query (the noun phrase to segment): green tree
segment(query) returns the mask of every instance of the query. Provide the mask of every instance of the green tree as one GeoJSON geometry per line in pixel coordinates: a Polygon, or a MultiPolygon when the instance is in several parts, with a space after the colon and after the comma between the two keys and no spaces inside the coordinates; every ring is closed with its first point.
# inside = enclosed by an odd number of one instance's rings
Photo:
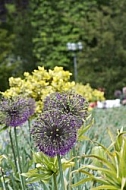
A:
{"type": "MultiPolygon", "coordinates": [[[[85,1],[81,0],[75,1],[71,0],[67,1],[61,0],[42,0],[31,0],[27,6],[27,9],[20,6],[22,1],[20,0],[18,5],[13,3],[6,5],[8,12],[8,16],[4,28],[2,25],[1,29],[5,29],[7,32],[7,36],[14,36],[14,39],[10,38],[10,43],[12,47],[8,46],[10,53],[8,55],[14,60],[21,72],[27,71],[31,72],[37,65],[42,65],[46,68],[54,68],[54,66],[62,66],[73,73],[73,54],[67,50],[66,46],[67,42],[76,42],[81,41],[83,45],[83,50],[80,52],[76,52],[77,56],[78,70],[78,82],[86,83],[90,83],[92,87],[97,88],[101,87],[106,89],[106,97],[112,97],[115,89],[121,89],[126,83],[125,75],[126,67],[126,39],[125,28],[126,24],[125,17],[126,17],[125,8],[126,4],[125,0],[111,0],[107,1],[103,0],[94,0],[90,1],[86,0],[85,1]]],[[[6,52],[2,46],[4,55],[6,52]]],[[[16,68],[18,74],[19,69],[16,68]]],[[[1,51],[0,54],[3,58],[1,51]]],[[[15,70],[12,74],[16,72],[15,70]]]]}
{"type": "Polygon", "coordinates": [[[33,39],[34,43],[34,53],[38,60],[38,64],[41,64],[48,68],[53,67],[56,65],[59,66],[64,66],[67,70],[69,67],[70,71],[72,66],[70,63],[70,59],[71,55],[67,50],[66,46],[67,42],[76,42],[81,40],[81,36],[80,31],[81,29],[79,23],[84,13],[85,8],[85,1],[80,0],[78,1],[72,1],[74,0],[67,1],[59,0],[61,1],[56,0],[56,1],[52,0],[52,1],[48,0],[44,1],[38,0],[37,1],[33,0],[32,1],[31,7],[33,11],[32,24],[32,25],[35,29],[35,35],[33,39]]]}
{"type": "Polygon", "coordinates": [[[15,3],[9,3],[4,5],[6,11],[6,15],[5,12],[2,18],[4,18],[5,19],[1,20],[0,29],[0,83],[1,81],[0,90],[2,91],[6,90],[8,87],[8,81],[9,77],[14,76],[21,76],[25,70],[26,71],[31,72],[36,67],[35,64],[35,59],[32,52],[33,51],[33,47],[32,38],[34,31],[31,26],[30,13],[29,9],[23,9],[21,5],[20,6],[15,3]]]}
{"type": "Polygon", "coordinates": [[[88,11],[86,16],[81,24],[83,28],[84,32],[84,37],[83,39],[85,48],[82,57],[79,61],[79,80],[85,83],[89,82],[92,87],[96,88],[100,87],[105,88],[107,97],[112,98],[115,90],[121,88],[126,85],[126,80],[125,76],[126,68],[126,37],[125,30],[126,22],[125,18],[126,14],[124,8],[126,5],[126,1],[122,0],[120,2],[116,1],[110,1],[109,6],[101,6],[100,9],[94,8],[92,10],[88,11]]]}
{"type": "Polygon", "coordinates": [[[11,54],[12,46],[13,48],[12,40],[14,39],[14,35],[10,35],[8,31],[6,29],[2,28],[0,28],[0,90],[5,90],[8,86],[8,77],[10,77],[12,73],[13,67],[13,66],[9,64],[7,60],[10,54],[11,54]]]}
{"type": "Polygon", "coordinates": [[[36,61],[34,56],[33,55],[33,44],[32,40],[34,32],[34,31],[31,25],[31,18],[30,20],[31,15],[28,4],[26,8],[23,8],[20,0],[19,2],[10,4],[6,4],[7,12],[7,22],[12,33],[13,34],[15,35],[15,39],[13,41],[13,53],[15,57],[16,61],[19,58],[22,63],[22,71],[26,71],[31,72],[36,67],[35,62],[36,61]]]}

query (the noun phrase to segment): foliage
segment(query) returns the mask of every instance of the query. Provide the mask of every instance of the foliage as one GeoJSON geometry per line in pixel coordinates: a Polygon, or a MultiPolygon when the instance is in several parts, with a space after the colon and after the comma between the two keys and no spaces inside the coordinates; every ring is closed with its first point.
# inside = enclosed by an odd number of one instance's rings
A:
{"type": "Polygon", "coordinates": [[[2,93],[5,97],[14,96],[19,95],[17,94],[22,94],[35,99],[37,103],[37,111],[40,111],[42,108],[42,102],[46,96],[50,94],[50,93],[57,92],[66,91],[70,89],[76,90],[75,91],[75,92],[81,95],[85,98],[90,102],[93,102],[99,100],[104,100],[104,93],[96,89],[92,89],[89,84],[85,85],[79,84],[78,82],[75,86],[75,82],[70,82],[70,78],[71,74],[69,71],[64,71],[62,67],[55,67],[54,70],[50,70],[48,71],[43,68],[45,67],[40,67],[40,66],[39,65],[38,70],[34,70],[31,74],[27,72],[24,72],[24,78],[22,79],[18,77],[18,78],[11,77],[9,78],[9,82],[10,88],[3,92],[2,93]]]}
{"type": "MultiPolygon", "coordinates": [[[[107,129],[110,128],[114,136],[117,129],[121,129],[121,125],[125,127],[125,118],[124,116],[126,111],[126,107],[121,106],[120,108],[100,109],[94,109],[92,112],[92,117],[87,120],[82,128],[79,129],[78,134],[78,142],[76,146],[76,152],[77,158],[78,168],[84,165],[88,166],[87,165],[91,164],[91,160],[87,157],[91,152],[94,145],[92,141],[102,144],[103,147],[108,147],[110,144],[110,139],[108,135],[107,129]],[[92,124],[91,118],[94,117],[94,121],[92,124]]],[[[31,175],[26,177],[27,189],[35,189],[33,190],[48,189],[53,185],[52,180],[49,180],[49,183],[45,183],[41,182],[36,178],[36,182],[28,183],[33,180],[32,171],[36,173],[36,176],[39,176],[39,170],[41,173],[41,169],[40,164],[45,169],[47,164],[43,165],[44,157],[41,157],[41,152],[40,155],[33,146],[32,139],[30,141],[29,130],[29,126],[26,122],[22,127],[17,129],[17,135],[19,143],[19,148],[22,165],[22,170],[25,176],[27,174],[31,175]],[[37,155],[40,156],[40,161],[36,157],[37,155]],[[34,162],[32,158],[32,153],[33,153],[34,157],[34,162]],[[35,166],[39,167],[35,171],[35,166]],[[31,152],[31,147],[33,151],[31,152]],[[40,163],[41,161],[42,159],[42,163],[40,163]]],[[[3,175],[5,182],[6,188],[15,190],[20,189],[20,181],[19,177],[16,173],[13,159],[11,146],[9,142],[8,130],[1,131],[0,146],[0,155],[4,155],[2,160],[1,166],[3,169],[3,175]]],[[[67,162],[69,168],[64,168],[64,176],[66,184],[68,187],[71,182],[77,183],[77,173],[75,169],[75,165],[73,165],[74,159],[72,156],[72,152],[71,152],[65,156],[65,159],[62,158],[62,163],[67,162]],[[69,171],[73,171],[76,173],[70,173],[73,175],[70,175],[69,171]],[[70,160],[70,165],[68,164],[70,160]]],[[[79,186],[81,190],[87,190],[91,189],[92,184],[96,186],[97,184],[90,181],[79,186]]],[[[49,162],[49,166],[55,168],[56,166],[52,160],[48,158],[47,162],[49,162]]],[[[87,177],[84,173],[79,173],[79,181],[87,177]]],[[[59,175],[57,175],[57,184],[60,185],[59,179],[59,175]]],[[[3,183],[3,179],[0,183],[0,188],[4,189],[2,185],[3,183]]],[[[14,135],[12,129],[12,136],[14,135]]],[[[76,189],[77,187],[73,188],[71,189],[76,189]]],[[[54,178],[52,176],[50,179],[54,178]]],[[[103,152],[105,152],[104,150],[103,148],[103,152]]],[[[98,160],[93,160],[96,161],[98,160]]],[[[31,123],[32,126],[32,122],[31,123]]]]}
{"type": "Polygon", "coordinates": [[[12,41],[14,39],[14,35],[10,35],[8,31],[5,29],[0,28],[0,43],[1,41],[0,46],[0,62],[2,62],[10,53],[13,46],[12,41]]]}
{"type": "Polygon", "coordinates": [[[40,67],[39,65],[38,70],[34,70],[31,74],[27,72],[24,73],[24,79],[19,78],[14,78],[12,77],[9,79],[10,89],[9,89],[2,93],[3,95],[7,97],[14,96],[21,94],[25,95],[25,96],[34,98],[36,100],[37,104],[37,111],[41,111],[43,103],[43,99],[49,94],[53,92],[67,91],[68,90],[72,88],[75,84],[74,82],[69,82],[69,81],[71,74],[70,72],[66,71],[64,71],[62,67],[55,67],[54,70],[50,70],[48,71],[43,68],[45,67],[40,67]]]}
{"type": "Polygon", "coordinates": [[[0,90],[5,90],[8,86],[8,81],[7,83],[9,76],[10,78],[14,69],[14,65],[12,65],[8,59],[9,55],[10,56],[12,49],[13,46],[12,41],[14,39],[14,35],[10,35],[8,31],[4,28],[0,28],[0,81],[1,85],[0,86],[0,90]]]}
{"type": "Polygon", "coordinates": [[[76,83],[74,88],[76,92],[84,97],[89,101],[87,102],[94,102],[101,101],[105,100],[104,93],[104,92],[99,91],[101,90],[93,89],[91,88],[90,84],[86,83],[88,84],[84,85],[80,83],[76,83]]]}
{"type": "Polygon", "coordinates": [[[92,190],[105,189],[111,189],[118,190],[118,189],[122,190],[126,188],[126,184],[125,180],[126,174],[125,166],[126,154],[126,138],[125,136],[126,132],[121,129],[118,133],[116,139],[110,132],[110,137],[112,141],[112,144],[107,148],[99,144],[99,146],[95,147],[94,148],[91,155],[87,155],[86,157],[88,157],[92,159],[93,160],[92,164],[88,165],[85,165],[80,168],[79,168],[78,172],[86,173],[85,174],[89,177],[83,180],[82,180],[76,184],[73,185],[74,187],[83,183],[84,182],[91,180],[92,181],[98,182],[98,186],[97,187],[93,187],[91,188],[92,190]],[[92,170],[97,171],[97,174],[96,172],[94,176],[92,173],[92,170]],[[88,170],[90,171],[86,171],[86,168],[90,169],[88,170]]]}
{"type": "Polygon", "coordinates": [[[70,1],[64,2],[63,0],[57,1],[59,0],[53,1],[48,0],[46,1],[42,1],[38,0],[37,4],[36,1],[32,0],[31,3],[32,16],[31,21],[33,27],[35,31],[35,34],[33,38],[34,46],[33,51],[35,55],[37,58],[39,64],[42,65],[47,68],[53,68],[55,65],[60,66],[64,66],[66,69],[71,68],[70,59],[70,54],[69,54],[66,46],[67,42],[76,42],[80,40],[81,40],[80,30],[81,30],[80,26],[78,24],[79,21],[84,14],[84,12],[87,6],[92,6],[94,1],[93,0],[90,4],[86,1],[87,2],[80,0],[78,2],[74,1],[70,1]]]}
{"type": "Polygon", "coordinates": [[[34,11],[33,15],[32,24],[36,32],[36,34],[33,39],[34,39],[34,53],[38,60],[38,62],[46,67],[54,67],[55,63],[64,67],[73,72],[72,60],[73,56],[73,52],[67,52],[66,46],[67,42],[73,42],[82,41],[83,45],[83,51],[77,53],[78,63],[79,82],[83,82],[83,84],[90,83],[93,88],[105,88],[106,92],[105,96],[109,97],[109,98],[113,96],[113,91],[117,88],[122,88],[125,84],[125,76],[124,78],[125,69],[123,70],[125,63],[125,35],[123,34],[125,23],[125,12],[123,8],[125,5],[125,1],[121,0],[120,5],[118,5],[118,2],[114,3],[113,0],[108,2],[98,1],[86,1],[74,2],[70,1],[64,4],[63,1],[53,2],[45,1],[47,2],[42,2],[38,1],[39,7],[32,0],[32,7],[34,11]],[[45,55],[48,51],[48,56],[45,55]],[[111,88],[108,86],[112,85],[111,88]]]}
{"type": "Polygon", "coordinates": [[[80,24],[83,29],[83,33],[84,49],[83,55],[78,64],[79,70],[79,78],[80,82],[83,78],[83,82],[85,85],[88,81],[93,88],[98,88],[100,87],[105,88],[105,96],[108,98],[112,98],[114,93],[115,89],[122,89],[126,82],[125,77],[125,64],[126,60],[125,41],[125,33],[124,35],[125,27],[125,11],[124,9],[125,5],[125,1],[121,0],[120,2],[111,0],[108,6],[100,4],[100,10],[98,7],[94,7],[86,12],[86,16],[85,16],[80,24]]]}
{"type": "Polygon", "coordinates": [[[36,68],[35,61],[32,51],[33,48],[32,41],[33,30],[31,29],[30,18],[30,14],[28,10],[26,11],[22,9],[17,10],[17,8],[15,4],[10,2],[2,6],[1,5],[2,12],[6,12],[6,15],[3,15],[3,19],[0,23],[0,80],[1,84],[0,86],[0,90],[4,91],[5,90],[9,87],[8,80],[11,76],[21,76],[24,71],[28,71],[30,72],[34,69],[36,68]]]}
{"type": "Polygon", "coordinates": [[[30,21],[30,11],[28,8],[27,11],[24,7],[24,10],[21,5],[20,6],[21,1],[19,4],[20,7],[16,7],[18,6],[14,3],[10,3],[6,4],[6,13],[7,11],[6,23],[7,27],[15,37],[13,40],[13,54],[15,58],[15,62],[18,59],[20,59],[21,63],[22,72],[27,71],[31,72],[32,70],[36,68],[35,61],[35,59],[33,55],[33,46],[32,39],[34,31],[32,28],[30,21]],[[16,14],[16,18],[15,16],[16,14]]]}
{"type": "Polygon", "coordinates": [[[23,71],[22,62],[20,57],[19,59],[19,54],[17,57],[14,51],[18,47],[15,47],[16,34],[17,33],[13,32],[13,28],[15,28],[15,26],[12,27],[12,20],[16,18],[13,18],[12,16],[15,12],[15,8],[13,5],[9,4],[7,5],[6,6],[6,10],[8,18],[7,16],[6,18],[6,22],[1,22],[0,25],[0,62],[0,80],[1,84],[0,86],[0,90],[6,90],[9,86],[8,82],[8,78],[12,76],[21,76],[21,75],[23,71]]]}
{"type": "MultiPolygon", "coordinates": [[[[36,164],[36,168],[30,170],[26,173],[21,174],[26,177],[27,177],[28,183],[38,182],[41,181],[46,182],[50,180],[53,175],[58,175],[59,173],[59,169],[58,164],[57,157],[52,157],[54,158],[49,157],[41,152],[34,152],[33,155],[33,164],[36,164]]],[[[62,166],[64,171],[68,168],[72,167],[74,166],[74,162],[71,160],[67,160],[64,158],[62,158],[61,163],[62,161],[62,166]]]]}
{"type": "MultiPolygon", "coordinates": [[[[61,66],[73,73],[73,59],[74,53],[77,55],[78,75],[78,82],[85,84],[89,83],[94,89],[101,88],[105,88],[105,97],[109,98],[113,98],[113,96],[115,89],[121,89],[126,84],[125,73],[125,63],[126,57],[125,44],[125,28],[126,24],[125,17],[125,0],[121,0],[120,2],[112,0],[108,1],[94,0],[90,1],[84,0],[64,2],[63,0],[57,1],[49,1],[31,0],[24,9],[23,6],[16,6],[14,2],[6,4],[6,13],[5,22],[0,26],[1,30],[6,30],[7,34],[6,38],[1,39],[3,45],[3,39],[6,44],[7,49],[11,52],[11,57],[14,57],[14,62],[18,62],[20,65],[21,74],[25,71],[31,72],[35,69],[37,64],[43,66],[47,69],[51,69],[56,66],[61,66]],[[83,50],[80,52],[69,52],[66,46],[67,42],[77,42],[81,41],[83,45],[83,50]]],[[[10,74],[14,74],[6,69],[7,76],[5,77],[3,71],[1,74],[1,81],[4,78],[9,78],[10,74]]],[[[3,57],[3,51],[6,55],[6,50],[3,48],[0,53],[0,57],[3,57]]],[[[7,84],[1,86],[3,90],[7,89],[7,84]]],[[[17,73],[20,71],[16,68],[17,73]]]]}
{"type": "Polygon", "coordinates": [[[104,109],[93,109],[92,112],[92,116],[94,119],[94,124],[92,125],[92,129],[89,133],[90,138],[93,139],[98,142],[102,144],[107,147],[111,144],[111,139],[109,138],[108,131],[109,130],[114,134],[116,134],[117,130],[117,129],[121,129],[121,127],[123,127],[125,132],[126,130],[125,119],[124,115],[126,114],[126,107],[124,106],[120,106],[120,107],[104,109]]]}

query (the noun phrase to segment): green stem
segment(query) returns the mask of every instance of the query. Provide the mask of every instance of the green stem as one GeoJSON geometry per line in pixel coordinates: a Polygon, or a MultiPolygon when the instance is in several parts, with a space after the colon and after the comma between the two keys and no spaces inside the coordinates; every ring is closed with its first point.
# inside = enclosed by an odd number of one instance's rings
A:
{"type": "MultiPolygon", "coordinates": [[[[72,168],[70,166],[68,173],[69,171],[68,176],[69,181],[68,186],[68,190],[71,190],[73,188],[71,187],[72,181],[72,177],[71,172],[72,174],[72,168]]],[[[70,157],[69,159],[73,157],[73,150],[71,149],[69,153],[70,157]]]]}
{"type": "Polygon", "coordinates": [[[16,190],[18,189],[15,187],[15,180],[13,176],[13,174],[10,175],[10,179],[12,182],[12,186],[13,188],[11,189],[16,190]]]}
{"type": "Polygon", "coordinates": [[[61,159],[60,155],[57,155],[58,162],[60,174],[61,185],[61,189],[64,190],[65,190],[65,186],[63,174],[62,166],[61,159]]]}
{"type": "Polygon", "coordinates": [[[18,145],[17,134],[16,127],[14,127],[14,131],[15,139],[16,146],[18,161],[18,168],[20,177],[22,190],[25,190],[25,185],[23,176],[21,176],[22,170],[21,166],[21,162],[20,158],[18,145]]]}
{"type": "Polygon", "coordinates": [[[71,190],[71,186],[72,180],[71,173],[72,171],[70,167],[69,170],[69,175],[68,173],[69,177],[68,190],[71,190]]]}
{"type": "MultiPolygon", "coordinates": [[[[74,160],[75,164],[74,169],[77,170],[78,168],[78,164],[77,159],[78,161],[77,156],[76,152],[77,154],[76,147],[73,147],[73,156],[75,157],[74,160]]],[[[79,180],[79,175],[78,173],[76,178],[74,178],[74,183],[78,182],[79,180]]],[[[80,190],[80,186],[76,189],[80,190]]]]}
{"type": "Polygon", "coordinates": [[[30,143],[32,139],[31,138],[31,130],[30,119],[28,119],[28,121],[29,133],[30,143]]]}
{"type": "Polygon", "coordinates": [[[31,131],[30,119],[28,119],[29,134],[30,144],[30,156],[32,156],[32,144],[31,131]]]}
{"type": "Polygon", "coordinates": [[[56,178],[56,174],[54,172],[53,176],[54,188],[55,190],[59,190],[57,188],[56,178]]]}
{"type": "Polygon", "coordinates": [[[9,130],[9,136],[12,150],[13,158],[14,156],[14,161],[16,169],[16,171],[17,173],[18,169],[16,161],[16,156],[13,143],[11,131],[11,127],[9,130]]]}

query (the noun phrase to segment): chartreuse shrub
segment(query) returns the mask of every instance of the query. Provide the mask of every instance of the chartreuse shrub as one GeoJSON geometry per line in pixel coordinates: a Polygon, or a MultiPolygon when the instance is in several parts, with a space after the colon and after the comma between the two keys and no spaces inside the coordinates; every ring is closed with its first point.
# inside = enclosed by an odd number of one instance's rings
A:
{"type": "Polygon", "coordinates": [[[91,158],[92,162],[90,165],[84,165],[74,172],[84,173],[87,177],[79,181],[71,186],[74,187],[87,183],[86,182],[92,181],[95,185],[97,183],[96,187],[93,184],[91,190],[100,190],[104,189],[109,190],[107,189],[120,190],[125,190],[126,188],[126,131],[122,131],[124,130],[122,129],[117,132],[117,134],[116,138],[115,138],[110,131],[110,137],[112,141],[112,142],[108,148],[107,148],[101,144],[96,143],[99,145],[93,147],[92,152],[90,155],[84,155],[84,157],[91,158]]]}
{"type": "Polygon", "coordinates": [[[74,88],[76,92],[86,98],[87,101],[88,99],[88,102],[92,102],[101,101],[105,100],[104,94],[105,93],[101,91],[96,89],[91,88],[90,84],[88,82],[86,85],[80,84],[82,83],[78,83],[76,84],[75,84],[74,88]]]}
{"type": "Polygon", "coordinates": [[[64,71],[62,67],[55,67],[54,70],[50,70],[48,71],[43,68],[45,67],[40,67],[39,65],[38,70],[34,70],[31,74],[27,72],[24,72],[24,77],[22,80],[20,77],[16,78],[12,77],[9,78],[9,84],[10,88],[4,92],[2,92],[2,95],[6,97],[11,97],[19,95],[22,95],[33,98],[37,101],[37,106],[36,110],[37,112],[41,110],[43,106],[43,101],[47,95],[48,95],[54,92],[60,92],[67,91],[71,89],[75,90],[75,92],[81,95],[87,99],[87,101],[92,102],[99,100],[104,100],[104,93],[99,91],[100,90],[92,89],[89,84],[85,85],[84,85],[77,83],[76,85],[74,81],[70,82],[70,77],[72,74],[68,71],[64,71]]]}
{"type": "Polygon", "coordinates": [[[69,82],[69,81],[71,74],[69,71],[64,71],[62,67],[55,67],[54,70],[50,70],[48,71],[43,68],[45,67],[40,67],[39,65],[38,70],[34,70],[31,74],[27,72],[24,73],[24,77],[23,79],[19,78],[12,78],[14,77],[9,78],[9,82],[10,88],[6,91],[2,93],[5,97],[11,97],[19,95],[22,95],[33,98],[35,99],[37,103],[37,107],[36,110],[39,111],[42,109],[43,104],[43,100],[47,95],[57,91],[59,92],[66,91],[72,88],[75,84],[74,82],[69,82]]]}

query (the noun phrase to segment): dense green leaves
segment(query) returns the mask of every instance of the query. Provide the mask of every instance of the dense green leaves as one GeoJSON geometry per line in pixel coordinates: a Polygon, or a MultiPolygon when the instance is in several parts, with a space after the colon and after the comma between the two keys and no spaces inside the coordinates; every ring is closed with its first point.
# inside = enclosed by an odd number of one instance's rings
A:
{"type": "MultiPolygon", "coordinates": [[[[30,170],[26,173],[21,174],[26,177],[27,177],[27,179],[28,183],[32,183],[38,181],[43,181],[43,183],[45,183],[50,180],[53,176],[54,175],[58,176],[59,172],[58,161],[57,162],[57,157],[52,157],[52,158],[47,156],[41,152],[35,152],[37,153],[33,153],[33,163],[36,164],[36,168],[30,170]]],[[[73,167],[74,165],[74,163],[71,158],[71,160],[66,160],[64,157],[61,161],[62,163],[62,167],[64,171],[68,168],[73,167]]]]}
{"type": "MultiPolygon", "coordinates": [[[[9,54],[9,56],[14,57],[14,62],[18,62],[21,72],[26,71],[31,72],[37,65],[41,65],[47,68],[54,68],[54,66],[62,66],[73,73],[73,53],[67,50],[66,46],[67,42],[76,42],[81,41],[83,45],[83,50],[80,52],[76,52],[78,69],[78,82],[86,83],[90,83],[93,88],[105,88],[107,98],[112,98],[114,93],[115,89],[122,89],[126,84],[125,71],[126,73],[126,36],[125,32],[126,26],[126,18],[125,8],[126,4],[125,0],[111,0],[107,1],[103,0],[94,0],[90,1],[86,0],[85,1],[81,0],[75,1],[71,0],[67,1],[60,0],[52,1],[48,0],[44,1],[38,0],[31,0],[25,9],[19,8],[13,3],[6,6],[7,11],[6,20],[7,21],[0,26],[0,42],[1,40],[0,49],[0,65],[3,61],[3,57],[9,54]]],[[[13,67],[11,71],[6,70],[6,80],[13,72],[13,67]]],[[[0,81],[5,81],[5,77],[1,77],[0,81]]],[[[0,87],[3,89],[7,88],[7,84],[5,83],[5,87],[0,87]]]]}
{"type": "Polygon", "coordinates": [[[100,10],[95,8],[91,11],[87,13],[88,19],[84,17],[83,23],[84,23],[83,27],[85,32],[84,38],[85,46],[84,44],[85,49],[84,54],[79,61],[79,78],[81,81],[83,76],[83,82],[87,83],[88,82],[94,87],[104,87],[106,91],[106,95],[109,97],[112,97],[114,90],[119,88],[120,90],[126,84],[125,77],[125,60],[126,56],[125,45],[124,46],[125,40],[124,34],[125,28],[125,12],[123,8],[125,6],[125,2],[121,0],[120,5],[117,1],[115,2],[111,1],[110,5],[109,7],[105,6],[101,6],[100,10]]]}

